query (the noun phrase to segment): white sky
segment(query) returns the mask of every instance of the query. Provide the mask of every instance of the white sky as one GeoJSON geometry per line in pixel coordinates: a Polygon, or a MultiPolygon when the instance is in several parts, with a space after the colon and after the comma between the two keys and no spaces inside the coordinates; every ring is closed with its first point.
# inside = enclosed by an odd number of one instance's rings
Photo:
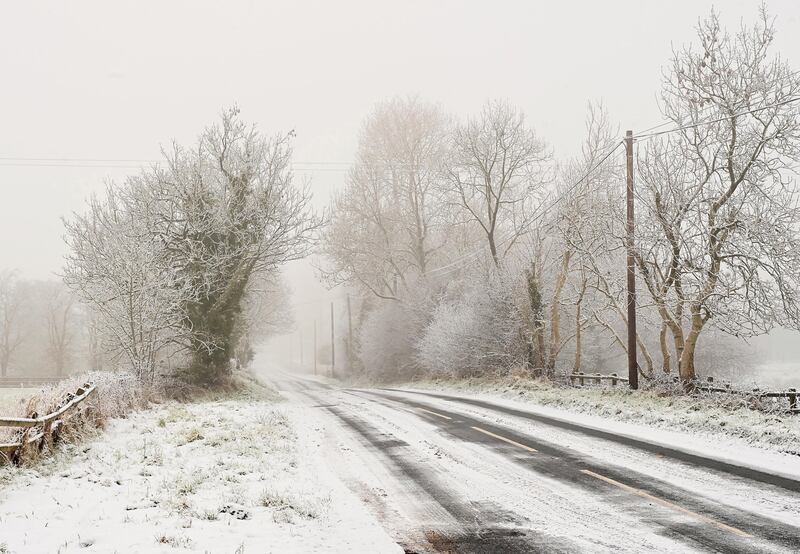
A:
{"type": "MultiPolygon", "coordinates": [[[[476,111],[488,97],[503,97],[522,107],[538,132],[553,145],[557,156],[569,156],[581,140],[586,101],[602,99],[621,128],[644,129],[661,121],[656,102],[662,66],[668,61],[671,47],[692,40],[696,18],[709,12],[711,1],[462,1],[246,1],[28,2],[0,1],[0,158],[158,159],[160,146],[174,139],[189,143],[226,106],[237,102],[245,119],[255,122],[266,132],[295,128],[297,162],[350,162],[360,122],[375,102],[399,94],[415,94],[440,103],[458,116],[476,111]]],[[[0,160],[0,267],[17,267],[29,278],[46,278],[61,269],[63,250],[61,217],[82,208],[85,197],[109,178],[119,179],[132,169],[112,168],[9,166],[9,160],[0,160]]],[[[778,18],[776,49],[800,69],[800,1],[772,0],[768,7],[778,18]]],[[[309,174],[319,206],[327,204],[331,191],[343,184],[343,165],[327,166],[309,174]]],[[[716,2],[725,22],[733,26],[756,17],[758,0],[716,2]]],[[[288,271],[295,290],[307,297],[318,293],[305,264],[288,271]]]]}

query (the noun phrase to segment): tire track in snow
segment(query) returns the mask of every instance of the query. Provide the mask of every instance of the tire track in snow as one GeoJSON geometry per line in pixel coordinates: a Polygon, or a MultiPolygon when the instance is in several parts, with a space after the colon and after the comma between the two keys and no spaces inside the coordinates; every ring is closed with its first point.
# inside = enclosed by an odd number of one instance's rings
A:
{"type": "Polygon", "coordinates": [[[439,485],[431,469],[412,461],[407,443],[377,430],[360,417],[346,414],[336,406],[325,408],[366,441],[376,453],[386,459],[397,471],[427,494],[462,526],[458,529],[427,529],[424,534],[435,551],[472,553],[503,552],[533,553],[538,552],[576,552],[575,547],[559,546],[564,541],[554,537],[538,535],[529,529],[520,527],[524,522],[512,514],[504,513],[501,508],[472,503],[468,505],[439,485]]]}
{"type": "Polygon", "coordinates": [[[392,392],[425,396],[449,402],[465,404],[483,409],[537,422],[547,425],[618,443],[658,455],[668,456],[673,459],[708,469],[771,485],[795,492],[800,492],[800,481],[777,475],[717,460],[713,460],[694,454],[666,446],[624,436],[600,429],[595,429],[570,422],[473,398],[399,389],[380,389],[392,392]]]}
{"type": "Polygon", "coordinates": [[[720,504],[646,475],[622,468],[597,463],[590,458],[527,435],[458,413],[384,392],[360,390],[358,392],[416,408],[421,410],[420,417],[427,419],[441,430],[462,440],[481,444],[505,454],[519,464],[539,474],[576,485],[617,505],[622,509],[635,513],[640,519],[658,525],[663,535],[682,540],[702,549],[726,552],[746,552],[783,551],[800,552],[800,528],[720,504]],[[653,508],[653,503],[595,477],[591,473],[599,474],[695,513],[706,520],[704,524],[676,518],[663,507],[653,508]],[[476,427],[537,450],[534,454],[475,430],[476,427]],[[725,531],[723,527],[731,527],[762,539],[750,538],[725,531]],[[431,416],[430,412],[446,416],[449,420],[431,416]],[[708,519],[720,522],[718,527],[708,523],[708,519]]]}

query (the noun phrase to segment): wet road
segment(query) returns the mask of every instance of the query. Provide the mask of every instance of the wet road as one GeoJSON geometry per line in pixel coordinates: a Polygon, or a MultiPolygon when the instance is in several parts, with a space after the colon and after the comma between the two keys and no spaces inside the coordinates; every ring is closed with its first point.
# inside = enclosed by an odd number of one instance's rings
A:
{"type": "Polygon", "coordinates": [[[329,440],[323,451],[350,489],[360,494],[405,552],[800,552],[800,483],[781,477],[738,467],[600,431],[479,400],[397,390],[347,389],[277,371],[267,378],[292,402],[300,403],[325,429],[329,440]]]}

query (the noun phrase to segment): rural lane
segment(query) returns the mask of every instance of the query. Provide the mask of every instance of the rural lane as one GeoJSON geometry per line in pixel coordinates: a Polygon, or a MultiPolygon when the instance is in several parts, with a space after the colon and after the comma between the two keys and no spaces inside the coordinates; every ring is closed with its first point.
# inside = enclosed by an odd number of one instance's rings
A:
{"type": "Polygon", "coordinates": [[[292,403],[298,404],[324,432],[325,440],[318,448],[340,479],[368,505],[404,552],[799,552],[800,544],[800,482],[742,468],[567,423],[482,400],[395,389],[346,388],[273,368],[262,375],[292,403]]]}

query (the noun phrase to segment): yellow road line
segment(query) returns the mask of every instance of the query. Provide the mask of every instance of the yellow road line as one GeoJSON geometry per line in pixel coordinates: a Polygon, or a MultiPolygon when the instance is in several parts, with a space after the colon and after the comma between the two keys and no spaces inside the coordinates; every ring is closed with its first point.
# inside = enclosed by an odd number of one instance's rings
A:
{"type": "Polygon", "coordinates": [[[451,420],[452,418],[448,416],[423,408],[418,407],[417,409],[419,410],[427,413],[447,420],[451,420]]]}
{"type": "Polygon", "coordinates": [[[641,490],[588,470],[583,469],[581,472],[613,485],[617,487],[650,500],[665,507],[681,512],[699,520],[713,525],[742,537],[751,537],[751,535],[739,529],[735,528],[713,519],[652,495],[646,492],[641,490]]]}
{"type": "Polygon", "coordinates": [[[521,448],[530,452],[539,452],[533,448],[496,434],[478,427],[472,426],[472,429],[497,439],[521,448]]]}

